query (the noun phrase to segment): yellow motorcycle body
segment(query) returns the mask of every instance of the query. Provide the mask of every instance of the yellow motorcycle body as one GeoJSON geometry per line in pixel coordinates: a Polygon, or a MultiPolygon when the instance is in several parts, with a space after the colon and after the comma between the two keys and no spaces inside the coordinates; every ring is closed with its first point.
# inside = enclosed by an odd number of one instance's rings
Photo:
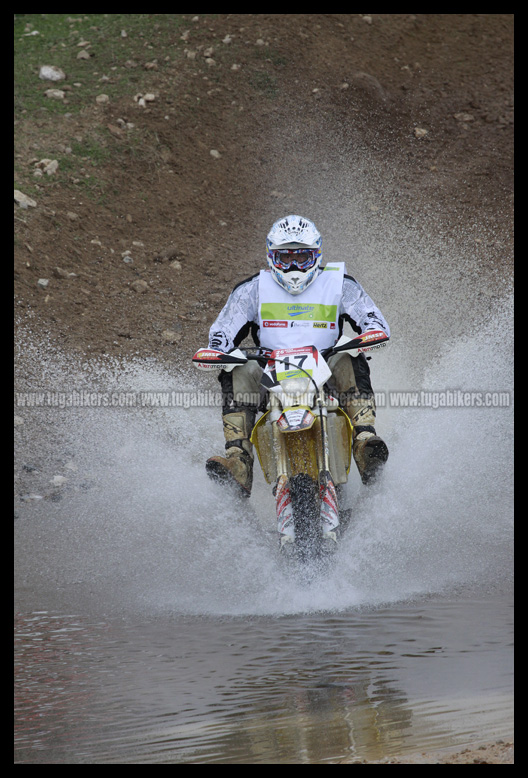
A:
{"type": "MultiPolygon", "coordinates": [[[[275,484],[279,475],[283,474],[290,478],[304,473],[316,482],[324,465],[322,459],[323,443],[321,433],[321,420],[313,409],[303,408],[303,427],[296,422],[299,416],[299,408],[294,409],[285,409],[278,421],[271,423],[269,410],[259,419],[252,432],[251,441],[254,445],[263,474],[267,483],[275,484]],[[274,435],[273,424],[277,425],[274,435]]],[[[343,484],[347,481],[351,463],[352,451],[352,425],[349,418],[340,407],[328,412],[325,420],[328,448],[328,459],[329,471],[334,484],[343,484]]]]}

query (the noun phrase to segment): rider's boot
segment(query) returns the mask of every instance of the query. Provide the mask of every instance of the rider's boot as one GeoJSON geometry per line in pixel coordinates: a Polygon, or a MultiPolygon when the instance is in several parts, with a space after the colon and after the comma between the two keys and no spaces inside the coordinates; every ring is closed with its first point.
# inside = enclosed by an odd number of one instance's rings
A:
{"type": "Polygon", "coordinates": [[[375,480],[388,458],[389,452],[386,444],[376,433],[374,428],[354,427],[353,456],[357,466],[363,484],[367,484],[375,480]]]}
{"type": "Polygon", "coordinates": [[[348,401],[345,409],[353,424],[353,456],[363,484],[369,484],[376,479],[388,458],[389,452],[386,444],[376,433],[374,425],[376,415],[374,398],[370,396],[366,398],[352,398],[348,401]]]}
{"type": "Polygon", "coordinates": [[[255,412],[245,408],[238,408],[232,412],[226,413],[223,417],[223,425],[226,453],[225,457],[217,456],[209,458],[206,463],[206,471],[212,479],[235,486],[238,493],[245,497],[250,497],[253,478],[253,448],[249,439],[255,420],[255,412]]]}

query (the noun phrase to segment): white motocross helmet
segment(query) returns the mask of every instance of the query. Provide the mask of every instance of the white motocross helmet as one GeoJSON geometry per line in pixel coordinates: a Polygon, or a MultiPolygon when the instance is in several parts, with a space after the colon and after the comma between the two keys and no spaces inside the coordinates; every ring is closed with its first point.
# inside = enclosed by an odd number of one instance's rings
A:
{"type": "Polygon", "coordinates": [[[322,238],[314,223],[310,220],[298,215],[290,215],[280,219],[274,223],[267,237],[267,255],[269,267],[276,282],[288,292],[293,295],[299,295],[316,279],[322,259],[322,238]]]}

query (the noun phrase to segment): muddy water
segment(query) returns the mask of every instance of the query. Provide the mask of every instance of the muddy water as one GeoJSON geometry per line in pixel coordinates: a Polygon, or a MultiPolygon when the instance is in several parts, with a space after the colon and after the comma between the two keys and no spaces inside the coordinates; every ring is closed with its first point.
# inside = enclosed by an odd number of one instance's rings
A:
{"type": "Polygon", "coordinates": [[[16,621],[16,713],[15,750],[17,763],[245,764],[298,763],[316,764],[346,758],[369,759],[450,745],[464,745],[512,734],[512,613],[508,597],[432,601],[367,610],[282,617],[230,618],[167,617],[141,620],[92,620],[75,615],[46,612],[18,614],[16,621]]]}

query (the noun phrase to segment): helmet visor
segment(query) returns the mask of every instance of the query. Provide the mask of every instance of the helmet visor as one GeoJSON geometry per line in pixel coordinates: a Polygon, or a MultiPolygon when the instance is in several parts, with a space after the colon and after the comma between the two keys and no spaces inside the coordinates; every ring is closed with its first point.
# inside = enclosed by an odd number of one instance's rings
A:
{"type": "Polygon", "coordinates": [[[297,249],[286,249],[282,250],[276,250],[272,252],[273,256],[272,261],[275,268],[285,271],[295,269],[305,271],[311,268],[316,264],[317,258],[315,250],[297,249]]]}

